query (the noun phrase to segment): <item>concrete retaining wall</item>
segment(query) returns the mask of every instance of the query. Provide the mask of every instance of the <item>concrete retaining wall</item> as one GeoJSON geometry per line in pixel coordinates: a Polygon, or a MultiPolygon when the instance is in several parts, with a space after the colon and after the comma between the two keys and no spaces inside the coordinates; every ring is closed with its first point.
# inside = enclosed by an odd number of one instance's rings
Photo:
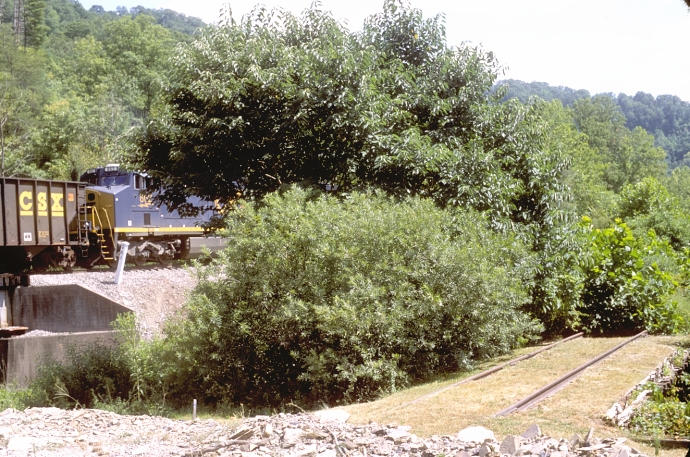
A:
{"type": "Polygon", "coordinates": [[[13,326],[28,327],[29,331],[36,330],[68,334],[14,338],[0,338],[0,365],[3,380],[20,385],[26,385],[35,378],[38,359],[45,357],[51,357],[57,360],[64,360],[68,346],[83,346],[95,343],[114,344],[111,324],[116,318],[118,314],[131,312],[130,309],[77,285],[58,285],[60,286],[16,287],[11,300],[11,322],[13,326]]]}
{"type": "Polygon", "coordinates": [[[114,331],[100,331],[59,335],[0,339],[0,359],[2,364],[4,381],[20,386],[26,386],[34,379],[40,359],[47,357],[62,361],[65,357],[70,346],[83,347],[93,343],[114,344],[114,331]]]}
{"type": "Polygon", "coordinates": [[[31,330],[43,330],[51,332],[86,332],[112,330],[110,323],[121,313],[131,312],[132,310],[78,285],[58,285],[56,286],[26,287],[17,288],[12,301],[11,316],[13,326],[22,326],[27,327],[31,330]]]}

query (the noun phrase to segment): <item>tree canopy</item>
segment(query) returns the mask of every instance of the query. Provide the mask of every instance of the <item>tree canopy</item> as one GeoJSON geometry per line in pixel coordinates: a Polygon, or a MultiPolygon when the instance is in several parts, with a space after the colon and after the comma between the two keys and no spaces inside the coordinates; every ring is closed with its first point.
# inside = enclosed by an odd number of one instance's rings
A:
{"type": "Polygon", "coordinates": [[[367,19],[361,33],[352,33],[315,5],[298,16],[284,11],[257,9],[239,23],[232,21],[203,29],[193,42],[180,44],[175,53],[166,100],[168,108],[165,116],[150,123],[140,137],[134,164],[139,168],[148,170],[164,193],[158,196],[174,206],[183,205],[189,194],[228,202],[238,195],[253,199],[280,188],[284,184],[307,182],[343,192],[372,185],[400,195],[415,194],[431,197],[440,204],[469,206],[515,222],[531,223],[546,216],[564,162],[541,153],[537,108],[514,103],[497,104],[501,94],[488,93],[501,69],[493,54],[471,46],[451,47],[447,45],[442,17],[423,19],[421,11],[394,0],[387,0],[382,12],[367,19]]]}

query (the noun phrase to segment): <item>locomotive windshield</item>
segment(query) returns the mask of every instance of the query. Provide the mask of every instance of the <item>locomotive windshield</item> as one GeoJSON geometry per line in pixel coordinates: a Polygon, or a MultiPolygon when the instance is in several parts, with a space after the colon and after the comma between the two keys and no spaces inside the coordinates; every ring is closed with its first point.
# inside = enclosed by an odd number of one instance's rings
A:
{"type": "Polygon", "coordinates": [[[121,174],[113,176],[104,176],[101,180],[100,185],[105,187],[114,186],[125,186],[129,185],[129,178],[128,174],[121,174]]]}

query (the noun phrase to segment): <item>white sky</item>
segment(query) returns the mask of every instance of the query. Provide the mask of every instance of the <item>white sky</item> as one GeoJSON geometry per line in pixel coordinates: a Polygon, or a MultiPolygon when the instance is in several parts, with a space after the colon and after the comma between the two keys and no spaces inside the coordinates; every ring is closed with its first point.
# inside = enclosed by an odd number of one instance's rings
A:
{"type": "MultiPolygon", "coordinates": [[[[423,9],[425,18],[445,12],[448,43],[455,46],[465,41],[482,45],[485,50],[493,51],[502,65],[507,68],[504,78],[545,82],[554,85],[588,90],[593,94],[603,92],[634,94],[643,91],[654,95],[671,94],[690,102],[690,12],[681,0],[495,0],[491,2],[472,0],[411,0],[412,6],[423,9]]],[[[198,17],[208,23],[216,21],[224,0],[98,0],[80,2],[87,10],[95,3],[110,11],[119,6],[129,7],[140,5],[149,8],[168,8],[190,16],[198,17]]],[[[336,19],[345,19],[351,31],[360,29],[365,17],[382,10],[383,0],[322,0],[322,8],[331,11],[336,19]]],[[[269,7],[278,6],[297,14],[309,6],[313,0],[263,0],[263,4],[269,7]]],[[[237,20],[250,11],[257,0],[234,0],[229,3],[237,20]]]]}

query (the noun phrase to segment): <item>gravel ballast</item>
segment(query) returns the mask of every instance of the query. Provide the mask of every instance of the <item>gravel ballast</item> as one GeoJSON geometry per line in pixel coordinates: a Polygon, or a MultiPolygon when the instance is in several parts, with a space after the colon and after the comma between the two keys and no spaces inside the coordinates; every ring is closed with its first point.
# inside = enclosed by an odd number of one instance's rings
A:
{"type": "Polygon", "coordinates": [[[190,272],[184,268],[159,268],[155,269],[131,270],[124,271],[120,285],[114,283],[115,272],[109,270],[60,274],[31,275],[31,287],[58,285],[76,284],[108,298],[130,309],[136,313],[140,327],[146,336],[161,329],[162,323],[183,307],[188,293],[196,284],[196,280],[190,272]]]}

